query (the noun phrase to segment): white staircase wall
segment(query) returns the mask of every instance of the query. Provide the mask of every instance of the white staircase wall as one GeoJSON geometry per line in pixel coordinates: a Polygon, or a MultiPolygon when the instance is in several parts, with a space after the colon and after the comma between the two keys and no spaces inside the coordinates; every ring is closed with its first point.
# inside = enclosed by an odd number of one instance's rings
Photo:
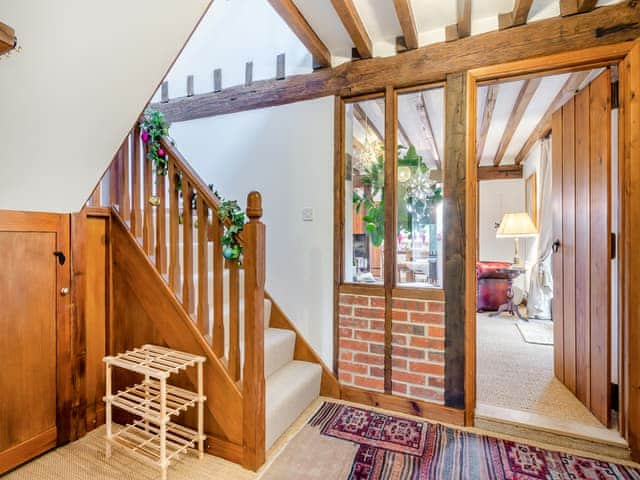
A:
{"type": "Polygon", "coordinates": [[[80,210],[140,112],[145,106],[208,6],[210,0],[111,0],[107,2],[92,0],[0,0],[0,20],[15,28],[22,51],[0,60],[0,144],[2,148],[2,163],[0,179],[0,209],[63,212],[71,212],[80,210]]]}

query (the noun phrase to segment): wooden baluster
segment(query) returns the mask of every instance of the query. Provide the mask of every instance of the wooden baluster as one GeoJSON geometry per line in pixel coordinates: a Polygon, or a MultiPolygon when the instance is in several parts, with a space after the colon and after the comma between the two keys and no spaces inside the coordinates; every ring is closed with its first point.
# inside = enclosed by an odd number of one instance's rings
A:
{"type": "Polygon", "coordinates": [[[119,149],[114,157],[111,166],[109,170],[109,206],[118,205],[118,191],[119,165],[120,151],[119,149]]]}
{"type": "Polygon", "coordinates": [[[93,192],[90,201],[92,206],[95,207],[100,207],[102,202],[101,201],[101,191],[102,177],[93,192]]]}
{"type": "Polygon", "coordinates": [[[183,271],[184,273],[182,303],[189,314],[194,313],[194,290],[193,267],[193,219],[192,204],[193,190],[187,179],[183,177],[182,187],[183,195],[183,271]]]}
{"type": "Polygon", "coordinates": [[[228,368],[231,378],[235,381],[240,380],[240,340],[239,336],[240,316],[239,312],[240,300],[239,266],[236,261],[226,261],[229,274],[229,337],[228,368]]]}
{"type": "Polygon", "coordinates": [[[217,211],[213,210],[212,215],[213,245],[212,249],[213,261],[213,319],[212,348],[215,354],[219,357],[224,357],[224,347],[225,329],[223,319],[223,308],[224,298],[223,293],[224,283],[223,279],[224,273],[224,268],[221,239],[223,233],[221,221],[219,219],[217,211]]]}
{"type": "Polygon", "coordinates": [[[180,288],[180,270],[178,244],[179,240],[179,193],[177,189],[176,177],[177,173],[174,162],[171,158],[169,162],[168,178],[169,192],[168,190],[169,200],[169,284],[174,293],[178,293],[180,288]]]}
{"type": "Polygon", "coordinates": [[[120,190],[120,202],[119,211],[122,219],[126,222],[130,220],[130,196],[129,192],[130,188],[129,184],[130,160],[129,149],[130,139],[130,135],[128,135],[123,144],[120,151],[120,159],[121,173],[120,180],[121,182],[119,186],[120,190]]]}
{"type": "Polygon", "coordinates": [[[142,227],[141,194],[141,159],[140,136],[140,128],[137,123],[133,130],[132,139],[132,193],[131,197],[133,206],[132,205],[131,218],[131,226],[134,237],[138,238],[142,233],[142,227]]]}
{"type": "Polygon", "coordinates": [[[197,322],[200,332],[204,335],[209,335],[209,307],[208,296],[209,292],[208,283],[208,257],[207,259],[208,248],[207,230],[208,224],[208,208],[202,196],[198,194],[197,201],[197,217],[198,223],[197,227],[198,247],[198,305],[197,322]]]}
{"type": "Polygon", "coordinates": [[[159,200],[159,204],[156,208],[156,267],[161,274],[165,274],[167,271],[167,258],[166,235],[166,217],[167,213],[166,192],[166,174],[156,173],[156,194],[159,200]]]}
{"type": "Polygon", "coordinates": [[[249,219],[243,230],[243,238],[245,242],[243,259],[244,273],[244,300],[245,316],[244,321],[245,339],[243,378],[243,467],[256,471],[265,462],[265,389],[264,366],[264,293],[265,271],[265,226],[260,220],[262,213],[262,200],[260,194],[254,191],[248,194],[246,212],[249,219]]]}
{"type": "Polygon", "coordinates": [[[142,163],[142,168],[144,187],[144,192],[142,200],[144,209],[143,228],[143,248],[146,253],[150,255],[154,248],[153,241],[152,207],[149,201],[153,194],[152,175],[152,163],[146,156],[147,150],[145,145],[143,145],[142,154],[143,154],[142,163]]]}

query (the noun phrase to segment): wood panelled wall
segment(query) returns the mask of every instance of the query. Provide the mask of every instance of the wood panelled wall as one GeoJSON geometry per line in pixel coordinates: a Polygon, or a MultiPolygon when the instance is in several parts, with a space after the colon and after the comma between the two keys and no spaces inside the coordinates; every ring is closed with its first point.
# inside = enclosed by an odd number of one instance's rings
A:
{"type": "Polygon", "coordinates": [[[553,256],[554,280],[553,310],[554,314],[554,369],[556,376],[607,426],[609,421],[610,393],[610,306],[611,258],[610,245],[611,111],[610,107],[611,75],[608,69],[555,113],[552,120],[553,157],[554,239],[560,240],[560,249],[553,256]]]}

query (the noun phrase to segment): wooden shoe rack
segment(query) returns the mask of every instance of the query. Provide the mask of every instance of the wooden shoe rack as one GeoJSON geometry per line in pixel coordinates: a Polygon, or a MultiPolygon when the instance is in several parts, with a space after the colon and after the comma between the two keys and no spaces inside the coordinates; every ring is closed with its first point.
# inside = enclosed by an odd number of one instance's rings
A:
{"type": "Polygon", "coordinates": [[[112,446],[120,447],[146,463],[161,469],[161,480],[167,479],[167,468],[190,448],[197,447],[199,459],[203,456],[205,436],[203,430],[204,402],[206,398],[203,394],[203,364],[206,358],[153,345],[145,345],[128,352],[103,358],[106,365],[106,395],[103,399],[106,403],[106,457],[110,458],[112,446]],[[112,367],[118,367],[144,375],[144,381],[113,394],[112,389],[112,367]],[[166,382],[171,376],[192,367],[197,368],[197,393],[170,385],[166,382]],[[114,433],[112,421],[112,407],[120,408],[134,415],[138,418],[132,423],[114,433]],[[197,408],[198,425],[197,431],[177,424],[172,421],[178,415],[190,408],[197,408]]]}

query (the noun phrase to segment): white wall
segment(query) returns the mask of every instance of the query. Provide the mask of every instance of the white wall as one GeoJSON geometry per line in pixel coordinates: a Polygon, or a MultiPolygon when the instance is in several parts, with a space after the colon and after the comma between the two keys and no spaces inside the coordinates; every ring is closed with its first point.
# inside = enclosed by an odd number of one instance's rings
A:
{"type": "Polygon", "coordinates": [[[206,181],[214,184],[227,199],[237,199],[244,208],[247,193],[252,190],[259,190],[263,196],[264,219],[267,229],[267,265],[266,288],[329,366],[332,362],[333,245],[333,96],[282,106],[172,124],[170,133],[175,140],[178,148],[206,181]],[[314,208],[313,222],[303,222],[302,208],[314,208]]]}
{"type": "Polygon", "coordinates": [[[0,0],[0,20],[16,29],[21,52],[0,59],[0,143],[2,150],[0,177],[0,209],[70,212],[79,210],[108,165],[117,149],[207,7],[209,0],[112,0],[108,1],[86,0],[0,0]]]}
{"type": "MultiPolygon", "coordinates": [[[[499,261],[512,262],[514,257],[514,240],[509,238],[503,239],[496,238],[496,232],[495,223],[499,223],[505,213],[525,211],[524,179],[509,179],[507,180],[489,180],[479,182],[479,261],[499,261]]],[[[524,241],[520,239],[520,255],[523,260],[527,258],[524,249],[524,241]]]]}

